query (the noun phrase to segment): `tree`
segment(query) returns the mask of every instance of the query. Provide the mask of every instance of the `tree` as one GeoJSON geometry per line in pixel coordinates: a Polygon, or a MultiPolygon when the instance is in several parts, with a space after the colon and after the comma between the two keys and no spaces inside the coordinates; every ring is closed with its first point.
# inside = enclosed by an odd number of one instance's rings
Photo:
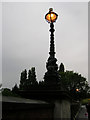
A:
{"type": "Polygon", "coordinates": [[[65,69],[63,63],[61,63],[59,68],[59,72],[64,72],[65,69]]]}
{"type": "Polygon", "coordinates": [[[60,73],[62,83],[70,93],[74,99],[86,98],[88,95],[90,91],[90,88],[88,83],[86,79],[87,78],[82,77],[81,74],[76,73],[72,71],[67,71],[65,72],[64,66],[62,62],[59,68],[59,75],[60,73]]]}
{"type": "Polygon", "coordinates": [[[26,89],[30,89],[31,87],[31,83],[32,85],[31,80],[31,70],[29,70],[28,73],[28,77],[26,81],[26,85],[25,83],[26,87],[26,89]]]}
{"type": "Polygon", "coordinates": [[[28,79],[30,82],[31,84],[31,70],[29,70],[28,73],[28,79]]]}
{"type": "Polygon", "coordinates": [[[27,75],[27,70],[25,69],[22,73],[21,71],[20,82],[20,89],[24,90],[22,89],[24,89],[26,85],[27,75]]]}
{"type": "Polygon", "coordinates": [[[4,88],[2,92],[2,95],[5,96],[13,96],[13,95],[12,91],[8,88],[4,88]]]}
{"type": "Polygon", "coordinates": [[[20,90],[28,90],[36,88],[36,87],[38,84],[37,79],[36,81],[36,76],[35,67],[33,67],[28,71],[28,75],[27,76],[27,72],[26,68],[25,70],[21,72],[20,81],[20,85],[19,86],[20,90]]]}
{"type": "Polygon", "coordinates": [[[14,93],[17,93],[19,89],[16,83],[15,85],[12,89],[13,94],[14,93]]]}
{"type": "Polygon", "coordinates": [[[86,78],[82,77],[81,74],[75,73],[72,71],[67,71],[65,72],[60,72],[61,80],[64,85],[68,90],[72,96],[73,98],[78,99],[82,98],[86,98],[89,90],[90,88],[87,81],[86,82],[86,78]]]}
{"type": "Polygon", "coordinates": [[[31,84],[33,85],[37,84],[36,77],[35,67],[32,67],[31,70],[31,84]]]}

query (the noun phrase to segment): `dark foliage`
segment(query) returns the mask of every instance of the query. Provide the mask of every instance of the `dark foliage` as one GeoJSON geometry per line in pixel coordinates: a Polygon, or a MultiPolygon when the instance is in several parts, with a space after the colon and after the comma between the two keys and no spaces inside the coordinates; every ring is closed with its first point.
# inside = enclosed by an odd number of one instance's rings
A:
{"type": "MultiPolygon", "coordinates": [[[[62,84],[70,94],[71,95],[73,99],[78,100],[85,98],[90,97],[90,88],[86,79],[87,78],[82,77],[81,74],[76,73],[72,71],[65,71],[65,69],[63,63],[61,63],[61,64],[58,71],[60,76],[60,80],[62,84]]],[[[41,90],[53,89],[52,83],[50,87],[49,83],[47,86],[45,83],[45,81],[39,81],[39,84],[37,81],[36,76],[35,67],[33,67],[28,71],[28,75],[27,76],[27,72],[26,68],[25,70],[21,72],[20,81],[19,89],[16,84],[12,90],[12,92],[13,90],[16,94],[18,90],[39,90],[43,91],[41,90]]],[[[59,89],[57,87],[57,84],[55,88],[55,84],[54,87],[55,89],[59,89]]]]}
{"type": "Polygon", "coordinates": [[[30,90],[34,88],[38,85],[38,83],[36,79],[36,76],[35,67],[32,67],[28,72],[28,76],[27,78],[27,73],[26,69],[21,73],[20,82],[19,89],[22,90],[30,90]]]}
{"type": "Polygon", "coordinates": [[[64,72],[65,69],[63,63],[61,63],[59,68],[59,72],[64,72]]]}
{"type": "Polygon", "coordinates": [[[25,69],[22,73],[21,71],[20,83],[20,89],[24,90],[22,89],[24,89],[26,85],[27,75],[27,70],[25,69]]]}
{"type": "Polygon", "coordinates": [[[13,92],[11,89],[7,88],[4,88],[2,91],[2,95],[5,96],[10,96],[15,97],[19,97],[19,95],[15,93],[17,92],[13,92]]]}
{"type": "Polygon", "coordinates": [[[14,93],[18,93],[19,88],[18,87],[16,83],[15,85],[12,89],[13,94],[14,93]]]}
{"type": "MultiPolygon", "coordinates": [[[[77,100],[77,99],[81,99],[85,98],[89,96],[90,88],[88,83],[86,79],[87,78],[82,77],[81,74],[76,73],[72,71],[67,71],[65,72],[61,69],[59,71],[61,78],[61,80],[63,84],[67,89],[70,93],[73,98],[77,100]]],[[[65,67],[61,67],[62,66],[64,65],[60,65],[60,67],[60,68],[63,68],[65,67]]]]}

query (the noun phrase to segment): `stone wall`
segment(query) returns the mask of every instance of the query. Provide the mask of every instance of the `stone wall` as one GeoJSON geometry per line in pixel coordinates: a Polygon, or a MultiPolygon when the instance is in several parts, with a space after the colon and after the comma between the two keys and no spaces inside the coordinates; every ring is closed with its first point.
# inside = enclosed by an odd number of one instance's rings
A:
{"type": "Polygon", "coordinates": [[[55,102],[54,115],[54,119],[59,118],[61,119],[59,120],[63,120],[64,118],[70,120],[71,118],[71,113],[70,102],[66,100],[56,100],[55,102]]]}
{"type": "Polygon", "coordinates": [[[71,105],[69,100],[64,98],[59,98],[51,99],[51,100],[47,102],[39,100],[31,99],[17,98],[7,97],[3,97],[2,108],[2,117],[3,119],[1,120],[35,120],[39,119],[37,120],[42,120],[46,118],[48,120],[70,120],[71,118],[71,109],[70,107],[71,105]]]}

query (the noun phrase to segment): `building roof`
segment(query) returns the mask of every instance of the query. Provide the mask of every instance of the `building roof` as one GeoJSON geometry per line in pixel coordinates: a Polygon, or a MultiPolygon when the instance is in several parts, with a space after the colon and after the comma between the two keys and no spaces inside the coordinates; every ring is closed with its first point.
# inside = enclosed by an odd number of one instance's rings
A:
{"type": "Polygon", "coordinates": [[[0,101],[4,102],[8,102],[19,103],[23,103],[36,104],[49,104],[47,102],[39,100],[27,99],[18,97],[4,96],[0,96],[0,101]]]}

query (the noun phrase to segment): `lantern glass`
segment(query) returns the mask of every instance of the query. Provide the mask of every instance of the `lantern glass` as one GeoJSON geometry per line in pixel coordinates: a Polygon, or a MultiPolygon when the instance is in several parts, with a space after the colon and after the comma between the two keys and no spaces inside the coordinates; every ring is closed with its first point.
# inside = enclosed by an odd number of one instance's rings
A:
{"type": "Polygon", "coordinates": [[[49,23],[54,22],[55,22],[58,16],[57,14],[51,11],[50,11],[46,14],[45,18],[49,23]]]}

